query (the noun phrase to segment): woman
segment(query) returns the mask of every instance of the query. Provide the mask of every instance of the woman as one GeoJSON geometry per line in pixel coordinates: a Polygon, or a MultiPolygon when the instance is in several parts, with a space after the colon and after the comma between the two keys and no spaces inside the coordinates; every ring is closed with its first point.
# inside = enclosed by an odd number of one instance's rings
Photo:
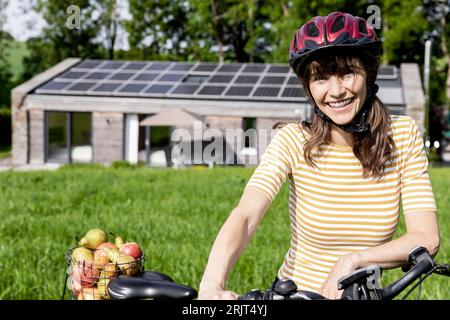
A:
{"type": "Polygon", "coordinates": [[[264,214],[288,176],[291,183],[289,202],[292,242],[276,278],[290,278],[302,289],[316,292],[330,299],[339,299],[343,293],[337,289],[338,280],[358,268],[376,264],[384,268],[396,268],[406,263],[410,250],[419,245],[427,248],[431,255],[436,255],[439,245],[439,233],[436,215],[436,207],[427,170],[427,161],[421,136],[415,122],[407,116],[389,116],[383,103],[376,97],[377,87],[375,82],[379,64],[380,43],[374,31],[364,19],[340,12],[334,12],[325,17],[316,17],[303,25],[295,34],[290,51],[290,65],[303,83],[303,87],[315,109],[312,123],[290,123],[281,128],[271,142],[246,187],[238,205],[231,213],[221,229],[212,248],[200,286],[199,299],[237,299],[237,294],[225,289],[227,275],[253,235],[264,214]],[[392,240],[399,218],[401,200],[407,231],[405,235],[392,240]]]}

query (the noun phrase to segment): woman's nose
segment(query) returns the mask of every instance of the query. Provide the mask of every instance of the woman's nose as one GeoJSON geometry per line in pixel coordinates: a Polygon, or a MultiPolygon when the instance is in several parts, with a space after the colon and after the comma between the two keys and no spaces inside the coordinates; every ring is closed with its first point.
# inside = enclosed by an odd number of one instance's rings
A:
{"type": "Polygon", "coordinates": [[[329,94],[333,97],[338,98],[343,96],[344,95],[345,95],[346,90],[343,84],[343,80],[340,78],[335,76],[331,77],[329,84],[330,82],[329,94]]]}

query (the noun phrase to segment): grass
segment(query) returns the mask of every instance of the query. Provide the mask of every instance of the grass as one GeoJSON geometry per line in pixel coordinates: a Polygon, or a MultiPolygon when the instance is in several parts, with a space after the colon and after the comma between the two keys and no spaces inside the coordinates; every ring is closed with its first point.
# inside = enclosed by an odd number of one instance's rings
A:
{"type": "MultiPolygon", "coordinates": [[[[210,170],[200,167],[184,170],[155,169],[120,166],[108,168],[98,165],[75,165],[65,167],[53,172],[0,172],[0,294],[0,299],[61,299],[66,266],[64,259],[64,252],[75,244],[75,236],[82,237],[87,230],[98,227],[121,236],[127,240],[139,242],[147,256],[145,269],[167,273],[177,281],[197,288],[204,270],[210,249],[221,226],[238,201],[245,185],[253,170],[242,168],[217,168],[210,170]]],[[[244,292],[254,288],[266,288],[270,286],[282,261],[289,244],[289,223],[287,209],[288,186],[284,185],[262,222],[260,228],[229,276],[227,287],[237,292],[244,292]]],[[[432,168],[431,174],[440,213],[442,243],[438,259],[450,262],[448,236],[450,221],[448,216],[449,208],[450,170],[446,168],[432,168]]],[[[422,299],[450,299],[448,279],[436,276],[423,283],[422,299]]],[[[388,283],[403,273],[399,270],[386,271],[383,278],[388,283]]],[[[400,225],[397,236],[404,231],[404,226],[400,225]]]]}

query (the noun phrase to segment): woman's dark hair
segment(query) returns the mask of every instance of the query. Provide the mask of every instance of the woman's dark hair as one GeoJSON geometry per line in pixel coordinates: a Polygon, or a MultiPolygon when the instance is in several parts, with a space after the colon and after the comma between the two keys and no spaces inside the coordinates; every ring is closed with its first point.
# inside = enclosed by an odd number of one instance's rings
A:
{"type": "MultiPolygon", "coordinates": [[[[364,178],[371,177],[382,179],[384,170],[388,162],[393,160],[395,148],[395,143],[389,132],[391,127],[391,122],[387,109],[379,98],[373,95],[367,103],[372,103],[366,119],[370,125],[370,131],[362,133],[352,133],[354,137],[353,152],[362,165],[364,178]]],[[[304,89],[311,102],[314,103],[309,88],[310,78],[312,73],[322,75],[344,75],[350,72],[355,74],[363,70],[367,73],[367,79],[366,86],[371,86],[375,83],[378,67],[378,63],[377,59],[356,50],[340,50],[338,47],[337,50],[324,50],[315,55],[299,72],[304,89]]],[[[320,153],[323,145],[328,145],[331,141],[331,123],[325,120],[315,113],[311,122],[306,121],[302,121],[301,126],[309,135],[304,147],[304,157],[307,164],[316,167],[314,156],[312,151],[316,150],[320,153]]],[[[280,122],[273,127],[280,127],[280,122]]]]}

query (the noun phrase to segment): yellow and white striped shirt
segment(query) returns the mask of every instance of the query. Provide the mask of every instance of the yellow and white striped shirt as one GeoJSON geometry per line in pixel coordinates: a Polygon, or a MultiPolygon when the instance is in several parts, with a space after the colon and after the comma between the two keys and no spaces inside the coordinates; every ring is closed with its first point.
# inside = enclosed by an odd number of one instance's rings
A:
{"type": "Polygon", "coordinates": [[[324,147],[322,156],[314,158],[318,169],[308,166],[303,157],[303,145],[309,135],[299,124],[290,123],[279,130],[268,146],[246,187],[256,188],[273,201],[288,176],[290,181],[289,210],[291,225],[291,237],[290,246],[278,274],[278,278],[289,278],[296,282],[300,289],[318,292],[338,258],[342,255],[382,244],[391,240],[398,223],[401,199],[404,213],[426,211],[437,211],[431,185],[427,171],[428,163],[425,153],[422,138],[414,120],[406,116],[391,116],[392,124],[390,132],[395,142],[396,146],[393,162],[386,165],[384,178],[378,182],[376,178],[363,178],[361,165],[350,147],[331,144],[324,147]]]}

